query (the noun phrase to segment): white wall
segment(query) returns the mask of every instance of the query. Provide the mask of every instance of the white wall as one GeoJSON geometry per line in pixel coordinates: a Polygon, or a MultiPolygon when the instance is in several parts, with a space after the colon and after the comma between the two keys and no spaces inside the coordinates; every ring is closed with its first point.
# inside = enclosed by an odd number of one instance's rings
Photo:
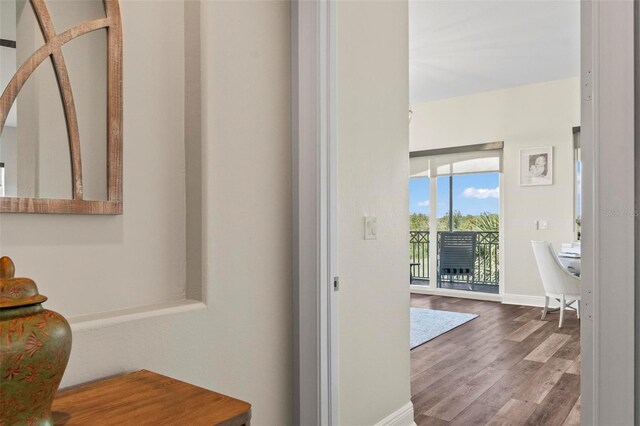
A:
{"type": "MultiPolygon", "coordinates": [[[[408,91],[408,19],[407,2],[345,1],[337,5],[337,46],[338,168],[338,227],[339,239],[338,268],[341,279],[339,308],[340,396],[340,425],[372,425],[409,403],[409,301],[407,252],[408,230],[408,128],[407,119],[408,91]],[[378,240],[363,240],[363,216],[376,216],[378,223],[378,240]]],[[[412,423],[411,412],[407,420],[412,423]]]]}
{"type": "MultiPolygon", "coordinates": [[[[413,113],[410,125],[410,146],[412,151],[499,141],[504,141],[504,170],[501,191],[504,207],[503,223],[504,229],[504,260],[502,281],[505,295],[543,296],[543,291],[530,244],[530,240],[550,240],[558,250],[562,242],[573,241],[573,142],[572,127],[580,125],[580,85],[578,77],[569,79],[541,83],[412,105],[413,113]],[[550,186],[520,187],[519,182],[519,149],[554,146],[554,184],[550,186]],[[549,230],[534,230],[534,221],[543,219],[548,221],[549,230]]],[[[526,302],[526,298],[512,299],[526,302]]]]}
{"type": "MultiPolygon", "coordinates": [[[[200,14],[202,27],[203,141],[203,220],[205,272],[204,290],[206,305],[190,305],[180,313],[155,312],[156,317],[130,320],[114,314],[107,320],[74,323],[74,344],[63,387],[121,372],[145,368],[241,398],[253,404],[254,425],[282,425],[290,423],[291,401],[291,255],[290,18],[288,1],[225,2],[206,1],[200,14]]],[[[124,28],[124,186],[124,215],[115,217],[4,214],[0,216],[0,252],[14,257],[19,273],[33,277],[50,300],[44,305],[68,316],[184,298],[185,287],[184,70],[183,54],[184,2],[125,0],[121,2],[124,28]]]]}
{"type": "MultiPolygon", "coordinates": [[[[183,299],[185,292],[185,234],[184,131],[184,99],[183,7],[180,1],[154,3],[151,14],[149,2],[123,1],[122,6],[124,33],[124,216],[85,216],[6,214],[0,215],[0,249],[15,260],[18,274],[27,274],[38,283],[40,290],[51,299],[47,306],[69,317],[183,299]]],[[[67,143],[65,138],[62,144],[66,156],[65,173],[70,174],[67,143]]],[[[24,128],[29,128],[28,121],[22,121],[24,128]]],[[[59,97],[53,96],[54,101],[60,104],[59,97]]]]}

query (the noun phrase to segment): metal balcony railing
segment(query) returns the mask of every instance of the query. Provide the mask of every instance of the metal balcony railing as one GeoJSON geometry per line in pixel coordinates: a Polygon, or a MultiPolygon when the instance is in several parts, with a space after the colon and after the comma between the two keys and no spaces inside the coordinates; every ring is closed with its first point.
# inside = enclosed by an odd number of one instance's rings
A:
{"type": "MultiPolygon", "coordinates": [[[[475,272],[473,282],[474,284],[484,286],[488,285],[497,287],[499,283],[499,231],[473,231],[476,236],[476,253],[475,272]]],[[[423,281],[429,280],[429,249],[430,235],[429,231],[421,231],[410,231],[410,250],[411,276],[415,283],[419,283],[423,281]]],[[[456,277],[452,277],[451,281],[448,276],[446,282],[457,282],[456,277]]],[[[440,245],[440,231],[438,231],[438,252],[440,245]]],[[[466,282],[466,279],[461,279],[460,282],[466,282]]]]}
{"type": "Polygon", "coordinates": [[[429,231],[410,231],[410,251],[411,273],[411,278],[418,280],[429,280],[429,251],[430,235],[429,231]]]}

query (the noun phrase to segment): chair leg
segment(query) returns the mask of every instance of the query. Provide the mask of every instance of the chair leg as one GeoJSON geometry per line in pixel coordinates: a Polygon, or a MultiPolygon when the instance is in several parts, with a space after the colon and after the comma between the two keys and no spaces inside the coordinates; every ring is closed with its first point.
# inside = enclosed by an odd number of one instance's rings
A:
{"type": "Polygon", "coordinates": [[[559,328],[562,328],[564,317],[565,305],[566,307],[565,294],[561,295],[560,306],[560,313],[559,324],[559,328]]]}
{"type": "Polygon", "coordinates": [[[549,297],[545,295],[545,303],[541,318],[543,320],[544,320],[548,311],[549,299],[549,297]]]}
{"type": "Polygon", "coordinates": [[[578,300],[577,303],[577,310],[576,308],[577,319],[580,319],[580,300],[578,300]]]}

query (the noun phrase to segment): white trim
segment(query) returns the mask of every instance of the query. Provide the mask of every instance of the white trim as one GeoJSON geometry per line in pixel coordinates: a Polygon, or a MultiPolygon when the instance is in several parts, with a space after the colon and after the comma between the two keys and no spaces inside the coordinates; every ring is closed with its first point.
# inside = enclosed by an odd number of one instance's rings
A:
{"type": "Polygon", "coordinates": [[[193,311],[208,308],[205,304],[200,301],[192,300],[181,300],[159,304],[94,314],[72,317],[68,319],[72,332],[81,332],[115,325],[133,321],[193,311]]]}
{"type": "MultiPolygon", "coordinates": [[[[410,292],[417,294],[435,295],[447,297],[453,297],[476,300],[500,302],[504,304],[515,305],[539,307],[544,307],[545,296],[524,295],[516,294],[505,294],[503,295],[468,291],[437,288],[433,288],[425,285],[410,285],[410,292]]],[[[550,307],[560,306],[556,302],[551,301],[550,307]]]]}
{"type": "Polygon", "coordinates": [[[327,285],[328,301],[327,311],[328,333],[328,389],[329,395],[328,424],[339,424],[339,288],[334,288],[333,281],[339,275],[338,264],[338,184],[337,101],[337,7],[336,1],[325,1],[325,7],[326,21],[324,26],[325,30],[323,37],[325,45],[328,50],[323,57],[326,84],[324,88],[326,115],[325,127],[328,139],[327,166],[327,188],[328,196],[326,208],[328,221],[327,264],[328,281],[327,285]]]}
{"type": "Polygon", "coordinates": [[[540,307],[544,307],[545,298],[542,296],[525,295],[517,294],[503,294],[502,304],[529,306],[540,307]]]}
{"type": "MultiPolygon", "coordinates": [[[[635,32],[635,139],[635,159],[636,169],[635,171],[636,183],[640,182],[640,3],[635,1],[635,9],[634,13],[636,25],[635,32]]],[[[636,325],[635,334],[635,352],[636,356],[635,367],[635,393],[637,401],[640,394],[640,327],[637,325],[640,324],[640,291],[636,291],[635,296],[635,321],[636,325]]],[[[636,216],[635,225],[635,249],[636,253],[635,268],[635,288],[640,290],[640,260],[638,254],[640,254],[640,216],[636,216]]],[[[637,184],[635,188],[635,204],[636,212],[640,212],[640,185],[637,184]]],[[[635,409],[635,420],[634,424],[640,424],[640,404],[637,402],[635,409]]]]}
{"type": "Polygon", "coordinates": [[[430,185],[430,204],[429,227],[429,245],[428,249],[429,267],[429,277],[438,277],[438,238],[437,233],[438,225],[437,206],[438,208],[437,189],[437,177],[435,172],[435,168],[431,168],[430,185]]]}
{"type": "Polygon", "coordinates": [[[435,295],[449,297],[455,297],[459,298],[498,302],[502,301],[502,297],[498,294],[485,293],[469,291],[437,288],[432,288],[431,286],[421,285],[410,285],[410,292],[417,294],[435,295]]]}
{"type": "Polygon", "coordinates": [[[415,426],[414,417],[414,409],[411,401],[406,404],[383,419],[374,425],[377,426],[415,426]]]}
{"type": "Polygon", "coordinates": [[[338,358],[337,293],[333,289],[333,278],[336,274],[337,165],[335,131],[335,2],[330,0],[305,1],[295,0],[292,4],[291,16],[292,110],[293,228],[293,314],[294,318],[293,347],[293,423],[307,425],[332,425],[338,423],[338,358]]]}
{"type": "Polygon", "coordinates": [[[504,160],[504,154],[500,158],[501,163],[500,168],[502,170],[499,174],[499,185],[500,190],[499,197],[499,233],[498,237],[499,241],[498,244],[499,250],[498,267],[499,281],[498,279],[499,291],[499,295],[502,296],[506,293],[505,282],[506,284],[505,273],[505,267],[506,263],[505,256],[505,242],[506,228],[505,224],[506,220],[506,213],[505,189],[504,168],[502,163],[504,160]]]}
{"type": "MultiPolygon", "coordinates": [[[[524,295],[518,294],[504,294],[502,302],[503,304],[523,306],[544,307],[545,297],[543,296],[524,295]]],[[[560,307],[560,302],[551,296],[551,298],[548,306],[554,309],[560,307]]]]}
{"type": "Polygon", "coordinates": [[[582,358],[581,387],[582,407],[581,424],[634,424],[634,375],[630,373],[635,370],[634,335],[635,323],[634,264],[635,260],[634,233],[635,188],[634,141],[635,126],[634,93],[634,0],[614,1],[581,1],[581,98],[582,102],[581,137],[583,169],[583,227],[581,287],[582,291],[581,334],[582,358]]]}

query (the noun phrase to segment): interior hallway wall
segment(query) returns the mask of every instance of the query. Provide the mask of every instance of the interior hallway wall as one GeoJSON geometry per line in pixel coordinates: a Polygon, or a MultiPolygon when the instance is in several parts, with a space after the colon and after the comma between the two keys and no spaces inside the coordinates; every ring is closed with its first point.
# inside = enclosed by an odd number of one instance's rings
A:
{"type": "MultiPolygon", "coordinates": [[[[185,202],[184,159],[184,37],[183,6],[181,1],[157,2],[121,0],[123,28],[124,168],[124,216],[114,216],[1,214],[0,219],[0,247],[3,254],[10,255],[16,263],[17,273],[27,275],[35,280],[41,291],[49,297],[48,306],[70,317],[185,299],[185,202]],[[166,61],[166,55],[172,55],[172,61],[166,61]]],[[[54,136],[61,134],[52,130],[62,128],[62,139],[57,141],[59,146],[57,183],[64,185],[66,192],[71,193],[69,154],[63,115],[46,114],[51,119],[55,116],[59,121],[33,122],[21,116],[17,139],[21,141],[20,132],[48,129],[54,136]]],[[[53,104],[62,110],[59,94],[53,93],[52,97],[41,96],[39,107],[30,112],[25,103],[19,110],[33,115],[53,104]]],[[[78,82],[73,88],[82,89],[90,83],[91,75],[74,74],[71,83],[78,82]]],[[[41,71],[49,71],[49,90],[58,90],[50,67],[45,63],[41,71]]],[[[23,155],[18,144],[18,158],[21,165],[28,159],[37,159],[37,155],[23,155]]],[[[18,172],[18,185],[23,186],[20,174],[36,168],[23,166],[18,172]]],[[[91,140],[91,134],[83,134],[85,139],[91,140]]],[[[88,169],[83,175],[92,175],[88,169]]]]}
{"type": "MultiPolygon", "coordinates": [[[[337,96],[338,118],[338,268],[341,280],[339,301],[340,425],[372,425],[410,404],[409,371],[409,339],[408,202],[408,14],[407,1],[339,1],[337,5],[337,96]],[[378,240],[364,240],[364,216],[377,216],[378,240]]],[[[409,424],[413,423],[412,412],[410,408],[404,420],[409,424]]]]}
{"type": "MultiPolygon", "coordinates": [[[[97,320],[74,322],[73,348],[63,387],[128,371],[147,369],[252,402],[254,425],[285,425],[291,422],[292,311],[291,306],[291,207],[290,8],[288,1],[203,1],[199,15],[202,31],[202,115],[204,304],[193,304],[162,311],[140,309],[136,319],[115,312],[97,320]]],[[[0,215],[0,253],[14,257],[19,273],[35,278],[42,292],[51,298],[44,306],[68,316],[97,313],[117,307],[184,299],[185,282],[184,73],[184,0],[158,1],[121,0],[124,33],[124,212],[123,216],[0,215]]]]}
{"type": "Polygon", "coordinates": [[[502,221],[504,227],[503,246],[504,260],[502,282],[506,300],[515,303],[540,303],[544,294],[531,246],[531,240],[547,240],[552,242],[556,250],[560,251],[560,244],[574,240],[573,191],[573,140],[572,127],[580,125],[580,83],[579,77],[481,93],[412,105],[413,113],[410,125],[410,149],[414,151],[499,141],[504,141],[504,171],[500,196],[504,205],[502,221]],[[519,163],[520,149],[553,146],[553,185],[526,187],[519,184],[519,163]],[[534,230],[536,220],[548,220],[549,230],[534,230]]]}

